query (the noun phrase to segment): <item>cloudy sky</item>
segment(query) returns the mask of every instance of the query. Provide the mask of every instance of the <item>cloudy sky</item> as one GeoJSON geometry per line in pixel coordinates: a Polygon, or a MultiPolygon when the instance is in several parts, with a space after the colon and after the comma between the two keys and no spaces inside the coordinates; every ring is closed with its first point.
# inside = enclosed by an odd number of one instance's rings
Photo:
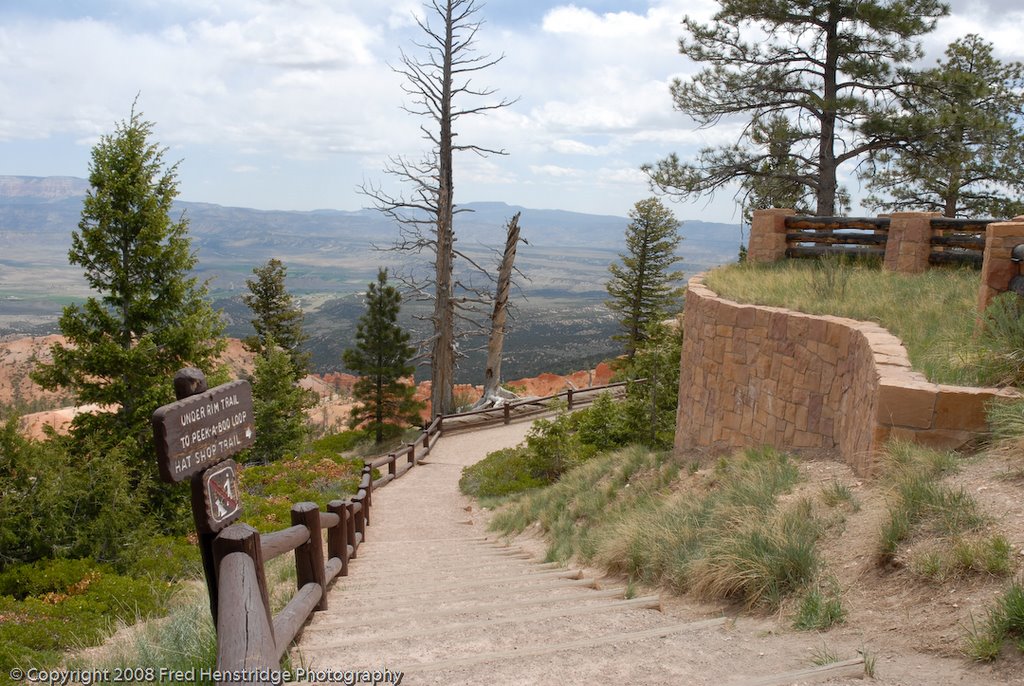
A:
{"type": "MultiPolygon", "coordinates": [[[[0,0],[0,174],[87,176],[90,146],[128,114],[134,97],[173,161],[180,159],[181,199],[269,209],[358,209],[368,203],[356,190],[363,183],[389,183],[381,170],[389,154],[417,157],[425,149],[416,118],[402,111],[401,79],[388,68],[398,63],[400,47],[415,53],[413,41],[423,38],[411,18],[423,8],[414,0],[0,0]]],[[[460,142],[507,150],[507,156],[482,159],[468,154],[456,160],[456,202],[497,200],[519,205],[622,215],[649,192],[639,166],[675,151],[685,158],[701,146],[733,141],[735,124],[702,131],[672,108],[668,89],[671,79],[697,70],[676,52],[682,16],[709,19],[718,5],[712,0],[580,0],[570,5],[548,0],[489,0],[482,5],[478,52],[506,58],[478,76],[478,84],[499,88],[499,96],[519,99],[514,105],[486,116],[464,119],[458,130],[460,142]]],[[[1024,13],[1018,0],[952,0],[953,12],[924,43],[932,62],[949,41],[973,30],[995,43],[999,58],[1024,60],[1024,13]]],[[[679,217],[734,222],[738,217],[729,191],[714,199],[676,207],[679,217]]]]}

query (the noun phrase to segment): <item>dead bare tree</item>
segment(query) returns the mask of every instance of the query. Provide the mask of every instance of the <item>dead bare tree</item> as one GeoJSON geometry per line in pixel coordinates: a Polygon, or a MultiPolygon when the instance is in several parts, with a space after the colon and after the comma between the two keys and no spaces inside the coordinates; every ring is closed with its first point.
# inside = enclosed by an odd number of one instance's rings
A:
{"type": "Polygon", "coordinates": [[[517,212],[507,224],[507,239],[499,269],[492,312],[490,318],[491,329],[488,342],[484,387],[481,398],[473,409],[492,406],[503,400],[514,399],[516,395],[501,388],[501,364],[513,270],[518,244],[521,240],[520,235],[519,219],[521,213],[517,212]]]}
{"type": "Polygon", "coordinates": [[[429,121],[419,126],[431,149],[423,159],[416,163],[401,155],[390,158],[384,172],[399,179],[412,189],[405,196],[385,192],[381,186],[362,186],[362,192],[371,198],[376,208],[394,219],[401,229],[394,250],[433,255],[433,278],[404,277],[415,297],[432,300],[431,335],[421,344],[429,354],[431,369],[431,412],[435,414],[452,412],[457,328],[460,320],[473,322],[472,314],[488,301],[488,296],[470,282],[456,279],[455,259],[463,259],[471,270],[491,280],[492,276],[457,248],[452,219],[457,212],[453,191],[453,153],[467,150],[479,155],[506,154],[504,150],[492,149],[472,144],[455,144],[454,124],[463,116],[481,114],[513,104],[514,100],[503,99],[479,105],[461,105],[462,99],[489,98],[495,94],[495,89],[472,85],[473,75],[503,60],[475,53],[474,40],[483,22],[477,18],[479,8],[474,0],[432,0],[424,5],[428,16],[416,20],[427,40],[413,44],[424,53],[420,58],[401,52],[400,65],[392,69],[405,78],[404,91],[413,101],[402,108],[429,121]],[[440,25],[435,28],[431,23],[432,18],[440,25]]]}

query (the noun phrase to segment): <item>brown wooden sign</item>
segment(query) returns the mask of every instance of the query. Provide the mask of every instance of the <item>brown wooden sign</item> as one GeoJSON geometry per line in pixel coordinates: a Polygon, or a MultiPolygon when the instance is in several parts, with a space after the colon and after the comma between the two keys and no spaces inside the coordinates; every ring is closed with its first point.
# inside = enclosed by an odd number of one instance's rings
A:
{"type": "Polygon", "coordinates": [[[198,530],[214,534],[237,520],[241,514],[241,500],[238,476],[237,464],[234,460],[228,459],[207,470],[193,480],[193,504],[195,520],[198,530]]]}
{"type": "Polygon", "coordinates": [[[161,407],[154,412],[152,420],[160,473],[163,480],[170,483],[179,482],[214,465],[252,445],[255,439],[251,386],[247,380],[237,380],[161,407]]]}

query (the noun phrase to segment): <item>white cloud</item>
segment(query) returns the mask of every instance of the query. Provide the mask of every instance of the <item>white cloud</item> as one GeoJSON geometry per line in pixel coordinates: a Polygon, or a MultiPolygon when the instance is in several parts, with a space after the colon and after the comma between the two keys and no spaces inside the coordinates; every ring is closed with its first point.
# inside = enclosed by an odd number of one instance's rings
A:
{"type": "Polygon", "coordinates": [[[568,139],[560,139],[551,144],[552,150],[564,154],[587,155],[591,156],[604,154],[605,150],[604,148],[591,145],[576,140],[568,139]]]}
{"type": "Polygon", "coordinates": [[[544,165],[530,165],[529,170],[535,174],[560,178],[576,177],[580,175],[580,170],[551,164],[544,165]]]}

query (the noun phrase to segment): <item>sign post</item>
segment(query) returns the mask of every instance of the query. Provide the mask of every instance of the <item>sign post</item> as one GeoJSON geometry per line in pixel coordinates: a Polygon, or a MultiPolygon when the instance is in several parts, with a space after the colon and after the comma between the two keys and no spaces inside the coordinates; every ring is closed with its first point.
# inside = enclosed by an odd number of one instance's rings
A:
{"type": "Polygon", "coordinates": [[[241,516],[241,501],[237,465],[230,457],[255,443],[255,433],[251,386],[248,381],[238,380],[208,390],[205,374],[194,368],[185,368],[175,373],[174,384],[177,401],[157,409],[152,417],[159,472],[163,481],[173,484],[190,479],[192,508],[215,627],[217,620],[217,585],[212,546],[215,535],[241,516]]]}

